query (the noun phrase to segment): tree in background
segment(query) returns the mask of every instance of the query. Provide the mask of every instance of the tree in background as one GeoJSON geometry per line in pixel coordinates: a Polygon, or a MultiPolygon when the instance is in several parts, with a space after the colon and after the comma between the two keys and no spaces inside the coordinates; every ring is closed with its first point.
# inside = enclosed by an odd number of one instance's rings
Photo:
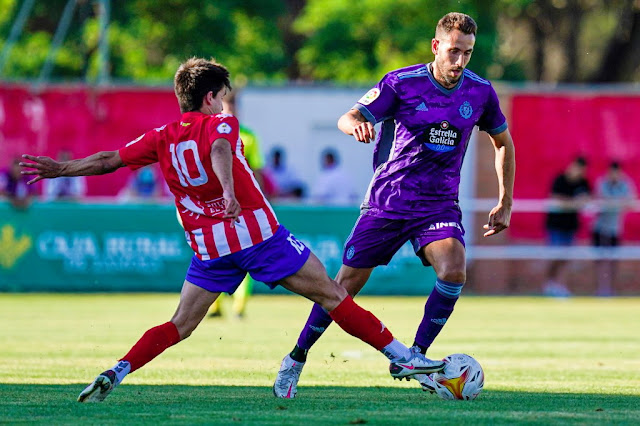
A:
{"type": "Polygon", "coordinates": [[[430,61],[433,57],[431,50],[431,40],[434,36],[433,29],[441,17],[450,11],[455,10],[466,13],[477,19],[479,29],[472,66],[473,70],[483,74],[491,63],[496,49],[495,14],[497,9],[493,0],[430,1],[420,0],[360,0],[356,8],[351,0],[309,0],[305,9],[294,25],[294,29],[307,37],[305,44],[297,53],[296,58],[300,64],[301,78],[306,79],[369,83],[377,80],[388,71],[412,64],[430,61]]]}
{"type": "MultiPolygon", "coordinates": [[[[431,60],[430,42],[433,28],[440,17],[453,9],[474,16],[480,27],[471,69],[488,78],[507,81],[594,82],[637,81],[640,76],[640,3],[636,0],[359,0],[356,5],[352,0],[143,0],[111,1],[109,36],[109,75],[116,81],[169,84],[176,66],[188,56],[214,57],[228,66],[235,76],[254,82],[327,81],[369,84],[391,69],[431,60]]],[[[75,0],[73,23],[56,57],[52,74],[54,79],[96,81],[100,71],[98,48],[100,33],[100,9],[96,0],[75,0]]],[[[36,0],[23,34],[8,58],[0,79],[34,79],[39,75],[67,0],[36,0]]],[[[23,0],[0,0],[0,49],[4,45],[12,23],[23,0]]]]}
{"type": "MultiPolygon", "coordinates": [[[[498,26],[501,42],[497,63],[518,64],[524,65],[526,80],[553,82],[591,82],[638,81],[640,69],[640,2],[633,0],[501,0],[498,26]]],[[[503,73],[498,68],[496,73],[488,77],[509,80],[508,72],[503,73]]]]}

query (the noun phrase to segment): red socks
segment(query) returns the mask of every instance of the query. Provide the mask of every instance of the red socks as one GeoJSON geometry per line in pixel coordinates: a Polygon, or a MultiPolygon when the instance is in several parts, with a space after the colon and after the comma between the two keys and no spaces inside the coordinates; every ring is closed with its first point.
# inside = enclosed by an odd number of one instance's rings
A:
{"type": "Polygon", "coordinates": [[[135,371],[149,362],[168,348],[174,345],[180,341],[179,333],[175,325],[171,321],[167,323],[157,326],[148,330],[121,360],[129,361],[131,368],[131,372],[135,371]]]}
{"type": "Polygon", "coordinates": [[[367,311],[358,305],[353,301],[352,297],[348,295],[336,308],[329,312],[332,319],[345,331],[353,336],[358,338],[369,344],[378,350],[381,350],[393,341],[393,336],[389,330],[371,312],[367,311]]]}

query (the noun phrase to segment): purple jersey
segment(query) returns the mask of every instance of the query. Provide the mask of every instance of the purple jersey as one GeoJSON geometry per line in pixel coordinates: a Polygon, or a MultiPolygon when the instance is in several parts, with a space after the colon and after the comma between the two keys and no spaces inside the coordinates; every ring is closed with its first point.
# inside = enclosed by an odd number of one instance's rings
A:
{"type": "Polygon", "coordinates": [[[418,64],[390,72],[372,89],[363,96],[353,108],[359,110],[368,121],[381,124],[374,151],[374,174],[362,207],[377,216],[391,218],[419,217],[432,208],[435,202],[458,199],[461,166],[474,125],[491,134],[497,134],[507,130],[506,120],[500,109],[497,96],[490,82],[481,78],[469,70],[465,70],[455,87],[446,90],[433,77],[431,64],[418,64]]]}

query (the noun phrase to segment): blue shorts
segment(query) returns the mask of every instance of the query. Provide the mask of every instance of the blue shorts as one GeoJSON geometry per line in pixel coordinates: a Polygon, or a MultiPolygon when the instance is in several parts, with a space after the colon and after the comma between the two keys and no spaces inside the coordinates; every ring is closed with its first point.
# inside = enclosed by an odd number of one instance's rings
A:
{"type": "Polygon", "coordinates": [[[263,282],[273,289],[279,281],[294,274],[300,270],[310,256],[310,249],[297,239],[281,224],[275,234],[267,240],[246,249],[215,259],[204,261],[199,259],[194,255],[186,275],[187,281],[211,292],[225,292],[230,294],[234,293],[248,272],[253,279],[263,282]]]}
{"type": "Polygon", "coordinates": [[[360,216],[345,244],[343,258],[343,264],[354,268],[369,268],[388,264],[394,255],[407,241],[411,241],[415,252],[425,266],[429,266],[428,262],[423,256],[421,248],[432,242],[449,238],[454,238],[458,240],[464,245],[464,229],[462,225],[462,214],[456,202],[443,204],[442,208],[431,210],[422,217],[407,219],[390,219],[378,217],[365,213],[360,216]]]}

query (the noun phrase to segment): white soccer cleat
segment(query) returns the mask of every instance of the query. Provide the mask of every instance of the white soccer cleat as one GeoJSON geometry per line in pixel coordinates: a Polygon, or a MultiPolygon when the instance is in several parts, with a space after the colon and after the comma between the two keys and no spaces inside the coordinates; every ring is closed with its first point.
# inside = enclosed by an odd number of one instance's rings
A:
{"type": "Polygon", "coordinates": [[[288,399],[294,398],[297,393],[297,386],[303,367],[305,363],[296,361],[291,358],[288,354],[282,362],[273,387],[273,392],[276,397],[288,399]]]}
{"type": "Polygon", "coordinates": [[[107,370],[95,378],[94,381],[81,392],[77,399],[78,402],[102,402],[113,390],[118,384],[116,374],[113,370],[107,370]]]}
{"type": "Polygon", "coordinates": [[[395,379],[399,379],[406,378],[408,381],[412,375],[419,374],[428,374],[441,371],[445,368],[445,362],[441,360],[437,361],[431,360],[424,356],[417,347],[410,348],[411,354],[410,358],[393,362],[391,363],[389,368],[391,376],[395,379]]]}
{"type": "Polygon", "coordinates": [[[423,391],[428,392],[435,394],[436,392],[436,386],[435,382],[430,374],[415,374],[412,378],[419,382],[421,386],[423,391]]]}

